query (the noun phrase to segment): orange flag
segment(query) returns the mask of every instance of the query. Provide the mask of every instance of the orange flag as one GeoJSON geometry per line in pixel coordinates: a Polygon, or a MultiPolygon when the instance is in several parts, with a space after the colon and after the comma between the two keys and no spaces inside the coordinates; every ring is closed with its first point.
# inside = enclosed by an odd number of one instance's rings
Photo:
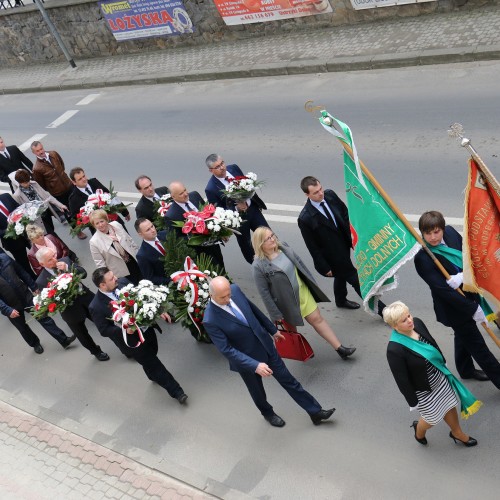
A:
{"type": "Polygon", "coordinates": [[[496,308],[500,310],[500,185],[487,168],[485,173],[479,164],[471,158],[469,162],[469,177],[465,197],[464,237],[463,242],[463,256],[464,290],[478,292],[482,294],[491,305],[495,304],[496,308]]]}

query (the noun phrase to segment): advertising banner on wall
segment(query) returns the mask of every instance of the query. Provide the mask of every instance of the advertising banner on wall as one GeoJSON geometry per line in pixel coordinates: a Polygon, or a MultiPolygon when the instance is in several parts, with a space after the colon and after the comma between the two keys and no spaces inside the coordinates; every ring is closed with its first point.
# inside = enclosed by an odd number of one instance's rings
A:
{"type": "Polygon", "coordinates": [[[331,13],[333,10],[328,0],[213,0],[220,14],[226,24],[231,25],[245,24],[272,21],[283,19],[308,16],[327,13],[331,13]]]}
{"type": "Polygon", "coordinates": [[[436,0],[351,0],[352,7],[356,10],[369,9],[390,6],[402,5],[420,3],[432,1],[438,1],[436,0]]]}
{"type": "Polygon", "coordinates": [[[176,35],[194,32],[192,22],[184,7],[182,0],[104,0],[99,2],[100,8],[116,40],[121,41],[149,37],[168,35],[176,35]]]}

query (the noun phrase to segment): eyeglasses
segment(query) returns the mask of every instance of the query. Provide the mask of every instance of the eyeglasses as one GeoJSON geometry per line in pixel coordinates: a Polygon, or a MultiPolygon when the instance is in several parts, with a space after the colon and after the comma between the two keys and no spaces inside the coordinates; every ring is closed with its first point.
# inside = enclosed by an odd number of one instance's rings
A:
{"type": "Polygon", "coordinates": [[[274,233],[272,234],[268,237],[263,240],[263,243],[265,243],[269,241],[274,240],[276,239],[276,235],[274,233]]]}
{"type": "Polygon", "coordinates": [[[224,159],[223,161],[222,159],[221,162],[217,165],[215,165],[209,168],[209,170],[219,170],[225,163],[224,159]]]}

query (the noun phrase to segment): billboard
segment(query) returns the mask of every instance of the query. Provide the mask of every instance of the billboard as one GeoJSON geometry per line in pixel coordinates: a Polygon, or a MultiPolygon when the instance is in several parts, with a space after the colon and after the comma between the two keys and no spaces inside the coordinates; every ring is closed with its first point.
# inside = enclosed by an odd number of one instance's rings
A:
{"type": "Polygon", "coordinates": [[[105,0],[99,2],[99,6],[116,40],[121,41],[149,37],[168,35],[176,35],[193,32],[193,26],[191,20],[184,7],[182,0],[123,0],[119,1],[105,0]]]}
{"type": "Polygon", "coordinates": [[[438,1],[436,0],[351,0],[352,7],[356,10],[368,9],[372,9],[381,7],[401,5],[420,3],[431,1],[438,1]]]}
{"type": "Polygon", "coordinates": [[[334,12],[328,0],[213,0],[216,6],[225,23],[229,25],[247,24],[252,23],[272,21],[283,19],[308,16],[334,12]]]}

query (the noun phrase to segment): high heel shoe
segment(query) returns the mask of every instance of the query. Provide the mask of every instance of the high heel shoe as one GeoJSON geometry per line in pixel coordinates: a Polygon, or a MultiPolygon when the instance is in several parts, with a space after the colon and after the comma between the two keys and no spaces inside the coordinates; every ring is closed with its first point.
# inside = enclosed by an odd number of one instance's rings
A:
{"type": "Polygon", "coordinates": [[[450,430],[449,436],[455,443],[459,442],[460,443],[467,447],[472,447],[477,445],[478,444],[477,440],[469,436],[469,437],[468,441],[463,441],[453,436],[452,432],[450,430]]]}
{"type": "Polygon", "coordinates": [[[344,360],[345,360],[350,356],[356,351],[356,348],[346,347],[345,347],[341,345],[336,351],[340,357],[344,360]]]}
{"type": "Polygon", "coordinates": [[[418,438],[416,434],[417,430],[418,421],[413,421],[412,425],[409,427],[413,427],[414,429],[414,436],[417,442],[418,442],[423,445],[427,445],[428,444],[427,440],[425,436],[422,438],[418,438]]]}

